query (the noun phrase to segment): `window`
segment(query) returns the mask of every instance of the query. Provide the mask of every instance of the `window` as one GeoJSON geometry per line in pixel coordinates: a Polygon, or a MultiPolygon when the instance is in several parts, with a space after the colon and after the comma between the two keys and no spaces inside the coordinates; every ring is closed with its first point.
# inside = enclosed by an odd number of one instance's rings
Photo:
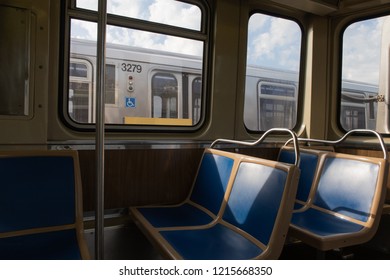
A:
{"type": "Polygon", "coordinates": [[[76,59],[72,59],[70,63],[69,70],[69,82],[68,105],[68,111],[70,115],[73,120],[79,123],[87,123],[92,122],[92,108],[91,104],[93,103],[92,96],[92,65],[88,61],[84,60],[76,59]]]}
{"type": "MultiPolygon", "coordinates": [[[[163,1],[156,0],[146,1],[120,1],[108,0],[107,4],[105,101],[105,122],[115,128],[125,128],[131,125],[135,130],[137,125],[159,125],[191,127],[199,124],[203,111],[203,90],[201,80],[204,73],[204,56],[208,38],[205,7],[185,2],[169,0],[163,1]],[[199,78],[197,87],[190,86],[195,77],[199,78]]],[[[68,76],[63,103],[68,104],[64,110],[65,119],[72,125],[79,128],[84,128],[95,122],[96,90],[97,13],[98,1],[74,0],[75,5],[68,9],[70,31],[68,57],[68,76]],[[73,64],[75,60],[90,62],[89,68],[73,64]]]]}
{"type": "MultiPolygon", "coordinates": [[[[200,31],[202,22],[201,18],[202,16],[200,8],[192,4],[182,2],[173,0],[154,1],[136,0],[125,1],[111,0],[107,0],[107,13],[109,14],[116,15],[138,19],[190,29],[200,31]],[[187,21],[182,19],[187,17],[187,21]]],[[[76,7],[94,11],[97,11],[98,7],[98,1],[82,0],[76,0],[76,7]]]]}
{"type": "Polygon", "coordinates": [[[32,112],[30,106],[31,101],[30,96],[30,55],[31,49],[30,38],[31,20],[32,16],[31,11],[17,8],[0,5],[0,19],[1,17],[0,33],[1,37],[0,42],[0,65],[1,69],[0,82],[0,116],[24,117],[31,116],[32,112]]]}
{"type": "Polygon", "coordinates": [[[177,103],[178,99],[178,83],[175,77],[171,74],[155,74],[152,79],[152,85],[153,107],[153,118],[178,118],[178,107],[177,103]]]}
{"type": "Polygon", "coordinates": [[[296,97],[297,91],[295,85],[291,84],[287,81],[283,82],[272,82],[260,81],[258,85],[258,98],[259,118],[258,122],[260,125],[258,129],[261,130],[267,130],[274,127],[294,127],[296,120],[296,97]]]}
{"type": "Polygon", "coordinates": [[[200,120],[201,108],[201,97],[202,81],[200,77],[195,77],[195,78],[192,83],[192,105],[193,111],[192,116],[194,123],[196,123],[200,120]]]}
{"type": "Polygon", "coordinates": [[[342,55],[342,75],[339,108],[340,113],[339,118],[341,128],[347,131],[353,129],[361,128],[366,129],[372,129],[382,132],[389,133],[389,117],[388,106],[389,90],[388,86],[389,80],[389,55],[390,39],[389,35],[390,27],[390,16],[385,16],[355,22],[347,26],[343,34],[342,55]]]}
{"type": "Polygon", "coordinates": [[[264,131],[274,127],[292,128],[296,125],[297,119],[298,89],[298,85],[301,45],[301,30],[298,24],[291,20],[259,13],[255,13],[250,17],[248,25],[247,60],[244,114],[244,123],[247,129],[254,131],[264,131]]]}

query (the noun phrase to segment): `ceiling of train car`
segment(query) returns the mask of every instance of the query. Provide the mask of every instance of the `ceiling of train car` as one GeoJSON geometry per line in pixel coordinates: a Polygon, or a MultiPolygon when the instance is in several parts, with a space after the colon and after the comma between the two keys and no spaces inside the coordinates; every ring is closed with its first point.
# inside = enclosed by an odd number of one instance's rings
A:
{"type": "Polygon", "coordinates": [[[289,0],[270,0],[271,2],[275,2],[283,5],[288,6],[318,15],[324,16],[329,15],[336,13],[340,13],[363,9],[372,7],[388,3],[390,3],[390,0],[297,0],[293,1],[289,0]]]}

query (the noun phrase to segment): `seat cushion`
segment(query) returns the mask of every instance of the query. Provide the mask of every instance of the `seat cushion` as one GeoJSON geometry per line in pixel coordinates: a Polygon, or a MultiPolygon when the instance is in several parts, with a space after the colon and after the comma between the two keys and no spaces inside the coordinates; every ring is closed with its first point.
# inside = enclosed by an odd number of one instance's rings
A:
{"type": "Polygon", "coordinates": [[[327,237],[339,234],[356,233],[363,229],[363,226],[357,224],[327,213],[312,208],[300,213],[294,213],[290,224],[309,231],[315,234],[323,237],[327,237]]]}
{"type": "MultiPolygon", "coordinates": [[[[300,151],[300,166],[301,174],[299,180],[297,194],[296,199],[306,202],[308,200],[311,189],[313,182],[317,166],[318,160],[318,154],[308,152],[304,151],[300,151]]],[[[295,154],[294,150],[282,150],[279,156],[279,161],[293,164],[295,161],[295,154]]],[[[302,207],[296,204],[295,209],[302,207]]]]}
{"type": "Polygon", "coordinates": [[[137,208],[140,214],[154,227],[164,227],[187,226],[191,226],[204,225],[210,223],[213,219],[203,211],[196,207],[187,203],[179,206],[165,207],[153,207],[137,208]]]}
{"type": "Polygon", "coordinates": [[[2,176],[2,181],[0,191],[0,232],[6,232],[45,227],[56,226],[75,223],[75,183],[73,158],[69,156],[52,156],[48,157],[42,156],[28,156],[24,157],[8,157],[0,158],[0,168],[2,176]]]}
{"type": "Polygon", "coordinates": [[[226,192],[234,161],[233,159],[228,157],[211,153],[205,153],[198,172],[191,195],[190,200],[206,208],[216,215],[218,214],[226,192]]]}
{"type": "Polygon", "coordinates": [[[379,164],[344,158],[336,158],[330,157],[325,160],[318,186],[316,194],[312,203],[319,207],[365,222],[369,219],[372,205],[377,187],[379,168],[379,164]]]}
{"type": "Polygon", "coordinates": [[[225,259],[251,259],[261,254],[263,250],[241,235],[221,224],[216,224],[215,226],[206,229],[167,231],[162,231],[161,234],[176,251],[181,255],[183,259],[201,260],[210,259],[216,260],[225,259]]]}
{"type": "Polygon", "coordinates": [[[7,260],[64,260],[81,259],[81,255],[79,250],[76,233],[74,229],[66,230],[33,234],[4,238],[0,238],[0,259],[7,260]]]}

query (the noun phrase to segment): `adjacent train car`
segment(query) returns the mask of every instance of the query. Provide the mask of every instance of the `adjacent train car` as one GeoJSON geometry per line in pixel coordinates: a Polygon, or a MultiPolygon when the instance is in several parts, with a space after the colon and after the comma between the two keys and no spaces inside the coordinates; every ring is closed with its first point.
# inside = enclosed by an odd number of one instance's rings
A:
{"type": "MultiPolygon", "coordinates": [[[[157,123],[156,119],[167,119],[166,124],[196,125],[200,121],[201,96],[202,82],[201,61],[198,57],[168,52],[152,52],[148,49],[136,48],[131,48],[119,45],[109,44],[107,48],[106,69],[105,106],[105,123],[110,124],[138,124],[157,123]]],[[[260,131],[265,131],[274,127],[294,128],[296,122],[298,99],[298,72],[286,71],[248,66],[246,74],[246,92],[244,117],[246,126],[249,130],[260,131]]],[[[68,86],[69,96],[65,95],[65,103],[68,107],[64,109],[69,113],[69,121],[77,127],[77,123],[95,123],[96,93],[96,55],[96,42],[73,39],[71,43],[71,58],[69,64],[69,81],[68,86]]],[[[341,124],[346,130],[361,128],[375,129],[378,88],[377,86],[355,81],[342,81],[341,124]]]]}
{"type": "MultiPolygon", "coordinates": [[[[165,52],[151,52],[146,49],[133,49],[118,45],[108,45],[106,63],[106,83],[105,96],[106,114],[105,123],[110,124],[121,124],[135,122],[141,123],[156,118],[188,120],[186,125],[194,125],[198,123],[200,118],[201,78],[200,60],[195,57],[165,52]]],[[[72,40],[71,49],[71,57],[69,67],[69,84],[68,109],[70,120],[74,123],[96,123],[95,115],[96,101],[96,54],[96,42],[72,40]]]]}

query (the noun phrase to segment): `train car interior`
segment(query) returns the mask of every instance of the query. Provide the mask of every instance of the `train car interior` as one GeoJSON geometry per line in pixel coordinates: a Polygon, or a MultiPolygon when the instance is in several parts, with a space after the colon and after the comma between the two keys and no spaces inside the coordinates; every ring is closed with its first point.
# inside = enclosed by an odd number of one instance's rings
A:
{"type": "Polygon", "coordinates": [[[345,260],[390,260],[390,185],[389,181],[390,106],[390,0],[59,0],[0,0],[0,215],[0,259],[85,259],[108,260],[216,259],[345,260]]]}

